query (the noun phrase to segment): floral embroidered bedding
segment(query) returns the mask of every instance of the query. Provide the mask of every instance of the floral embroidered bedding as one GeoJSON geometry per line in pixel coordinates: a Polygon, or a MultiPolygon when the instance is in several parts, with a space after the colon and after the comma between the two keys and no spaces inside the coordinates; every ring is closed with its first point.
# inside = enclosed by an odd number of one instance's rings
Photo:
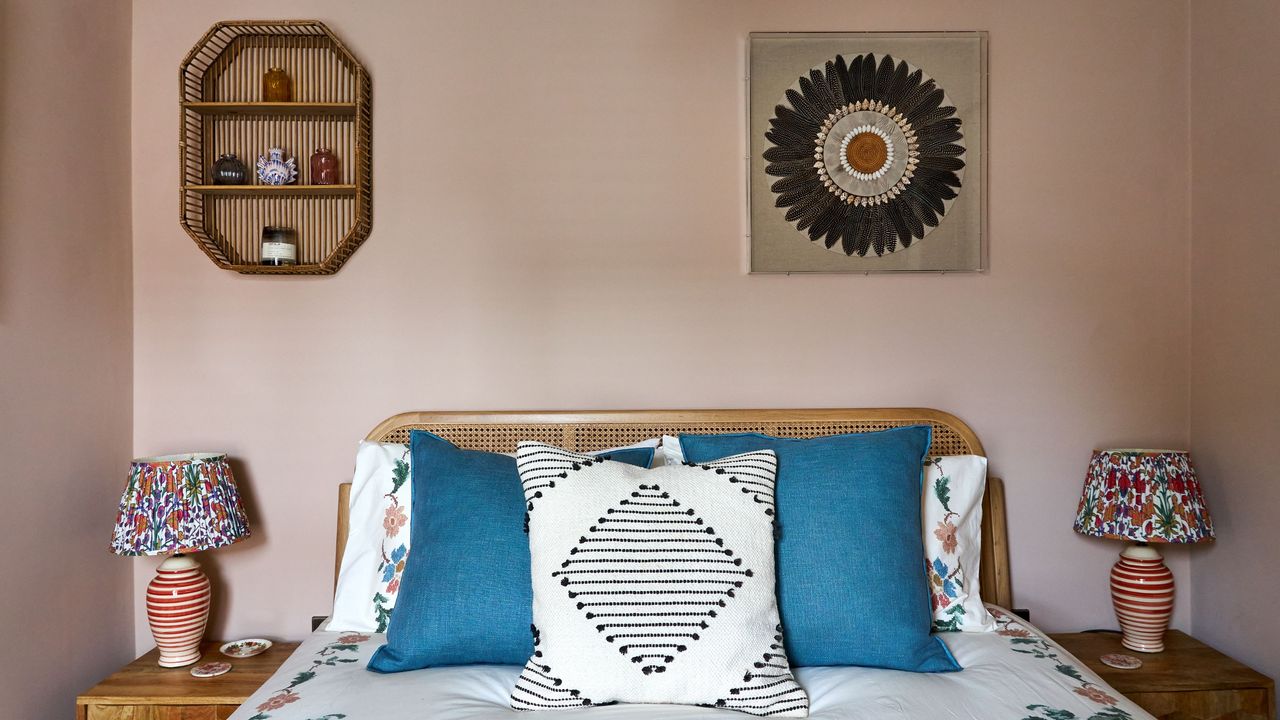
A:
{"type": "MultiPolygon", "coordinates": [[[[1151,716],[1109,686],[1031,624],[998,607],[988,606],[997,626],[993,633],[944,633],[940,635],[965,670],[951,673],[926,674],[857,667],[806,667],[795,670],[811,699],[810,717],[816,720],[931,718],[987,720],[1153,720],[1151,716]]],[[[510,690],[521,670],[518,666],[479,665],[436,668],[385,675],[364,670],[369,658],[385,639],[380,633],[318,631],[309,637],[272,678],[232,715],[230,720],[493,720],[512,717],[510,690]]],[[[729,717],[727,710],[684,706],[626,704],[572,711],[575,717],[620,720],[692,720],[729,717]]]]}

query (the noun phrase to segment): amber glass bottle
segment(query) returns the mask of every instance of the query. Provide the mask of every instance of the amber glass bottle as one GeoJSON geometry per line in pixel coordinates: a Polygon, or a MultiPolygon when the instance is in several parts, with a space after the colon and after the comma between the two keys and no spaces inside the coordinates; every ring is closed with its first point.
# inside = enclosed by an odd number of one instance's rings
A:
{"type": "Polygon", "coordinates": [[[265,72],[263,78],[263,102],[292,102],[292,94],[291,79],[283,69],[278,67],[272,67],[265,72]]]}

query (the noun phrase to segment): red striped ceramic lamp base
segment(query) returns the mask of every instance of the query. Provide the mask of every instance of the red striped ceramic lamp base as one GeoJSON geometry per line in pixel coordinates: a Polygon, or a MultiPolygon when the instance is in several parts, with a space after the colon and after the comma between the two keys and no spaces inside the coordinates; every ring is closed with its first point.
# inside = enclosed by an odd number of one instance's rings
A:
{"type": "Polygon", "coordinates": [[[159,665],[163,667],[179,667],[192,664],[201,658],[200,643],[206,629],[211,603],[211,589],[209,580],[195,560],[188,556],[178,554],[167,559],[159,566],[156,576],[147,587],[146,604],[148,620],[160,654],[159,665]]]}
{"type": "Polygon", "coordinates": [[[1111,571],[1110,580],[1111,594],[1116,615],[1122,631],[1121,642],[1125,647],[1138,652],[1154,653],[1164,651],[1163,639],[1171,618],[1174,599],[1174,578],[1157,549],[1144,544],[1129,545],[1121,554],[1111,571]]]}

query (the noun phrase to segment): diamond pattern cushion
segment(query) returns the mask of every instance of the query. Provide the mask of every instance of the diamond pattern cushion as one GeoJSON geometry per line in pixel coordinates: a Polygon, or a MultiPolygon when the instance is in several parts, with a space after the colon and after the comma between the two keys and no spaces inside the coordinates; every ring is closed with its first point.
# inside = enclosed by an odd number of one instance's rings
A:
{"type": "Polygon", "coordinates": [[[807,716],[807,695],[793,678],[785,650],[774,591],[774,454],[769,451],[749,453],[698,466],[669,466],[648,470],[601,460],[540,443],[521,443],[516,456],[528,509],[534,595],[532,628],[535,648],[512,693],[512,708],[524,710],[565,709],[616,702],[693,704],[720,707],[758,715],[807,716]]]}

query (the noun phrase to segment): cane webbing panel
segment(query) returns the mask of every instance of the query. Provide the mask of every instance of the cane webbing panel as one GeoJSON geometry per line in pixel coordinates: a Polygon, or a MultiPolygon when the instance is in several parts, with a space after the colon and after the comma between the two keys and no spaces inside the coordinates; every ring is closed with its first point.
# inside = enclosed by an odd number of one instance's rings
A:
{"type": "Polygon", "coordinates": [[[428,430],[464,448],[497,452],[514,452],[517,442],[524,440],[542,441],[576,451],[589,451],[625,445],[666,434],[703,433],[758,432],[780,437],[812,437],[835,434],[869,432],[915,424],[929,424],[933,430],[932,455],[982,454],[967,427],[958,428],[946,419],[921,416],[896,419],[857,420],[755,421],[607,422],[511,423],[451,422],[444,417],[434,421],[417,418],[405,418],[405,423],[381,428],[366,439],[382,442],[407,442],[412,429],[428,430]]]}

